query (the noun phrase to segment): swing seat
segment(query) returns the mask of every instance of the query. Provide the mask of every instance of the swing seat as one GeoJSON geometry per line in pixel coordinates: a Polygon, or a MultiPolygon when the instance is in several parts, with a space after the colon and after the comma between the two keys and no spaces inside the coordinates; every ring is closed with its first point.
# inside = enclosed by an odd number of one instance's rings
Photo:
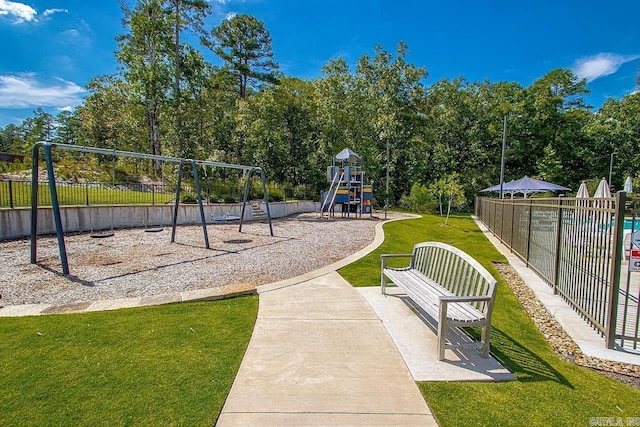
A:
{"type": "Polygon", "coordinates": [[[153,233],[158,232],[164,231],[162,227],[157,227],[155,228],[145,228],[144,231],[145,232],[153,233]]]}
{"type": "Polygon", "coordinates": [[[212,220],[214,222],[222,222],[237,221],[241,219],[239,216],[225,215],[221,215],[223,216],[213,217],[212,220]]]}
{"type": "Polygon", "coordinates": [[[90,237],[95,238],[105,238],[114,236],[115,233],[113,232],[105,232],[103,233],[94,233],[90,234],[90,237]]]}

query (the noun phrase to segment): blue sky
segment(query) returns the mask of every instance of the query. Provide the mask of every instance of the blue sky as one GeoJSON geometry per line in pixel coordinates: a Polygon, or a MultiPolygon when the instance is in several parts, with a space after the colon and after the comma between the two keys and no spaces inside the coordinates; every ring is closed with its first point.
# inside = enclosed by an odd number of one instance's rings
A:
{"type": "MultiPolygon", "coordinates": [[[[640,66],[640,1],[629,0],[447,1],[397,0],[393,1],[317,0],[209,0],[215,12],[207,19],[207,27],[212,28],[233,14],[248,13],[263,21],[272,36],[275,58],[285,74],[303,78],[321,77],[321,68],[332,58],[342,57],[351,65],[365,53],[372,54],[376,45],[381,45],[388,51],[395,51],[398,41],[405,41],[409,47],[408,61],[428,71],[427,85],[441,79],[463,76],[470,81],[517,81],[525,87],[555,68],[570,68],[580,77],[586,77],[592,93],[585,99],[597,109],[608,97],[619,98],[634,91],[640,66]]],[[[114,57],[115,37],[123,32],[119,0],[0,0],[0,126],[21,121],[40,107],[53,114],[79,104],[87,93],[84,88],[93,76],[115,73],[117,66],[114,57]]],[[[220,63],[212,53],[205,53],[206,58],[216,64],[220,63]]]]}

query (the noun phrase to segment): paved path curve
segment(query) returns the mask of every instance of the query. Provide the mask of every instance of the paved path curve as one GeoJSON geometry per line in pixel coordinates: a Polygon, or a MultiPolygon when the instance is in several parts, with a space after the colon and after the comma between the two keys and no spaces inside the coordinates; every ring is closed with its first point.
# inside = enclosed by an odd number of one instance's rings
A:
{"type": "Polygon", "coordinates": [[[437,424],[395,345],[379,318],[362,296],[334,271],[371,251],[383,242],[382,224],[378,224],[375,241],[365,249],[335,264],[297,278],[259,287],[260,307],[253,335],[237,376],[217,424],[221,426],[255,425],[266,426],[352,425],[373,426],[379,425],[428,426],[437,424]]]}

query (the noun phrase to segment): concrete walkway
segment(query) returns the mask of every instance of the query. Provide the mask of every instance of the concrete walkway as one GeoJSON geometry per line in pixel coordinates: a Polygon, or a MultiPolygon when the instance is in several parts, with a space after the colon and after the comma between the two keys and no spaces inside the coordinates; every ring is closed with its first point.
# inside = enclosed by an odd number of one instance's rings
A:
{"type": "Polygon", "coordinates": [[[217,424],[221,426],[257,425],[264,426],[297,425],[353,425],[372,426],[379,425],[428,426],[437,424],[401,356],[377,315],[355,289],[333,271],[322,276],[298,283],[259,290],[260,304],[257,322],[248,348],[237,376],[217,424]]]}

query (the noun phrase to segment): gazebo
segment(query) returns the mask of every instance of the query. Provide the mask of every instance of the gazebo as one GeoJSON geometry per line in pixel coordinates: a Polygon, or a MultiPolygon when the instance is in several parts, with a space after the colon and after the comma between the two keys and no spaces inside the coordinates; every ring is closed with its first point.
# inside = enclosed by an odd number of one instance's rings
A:
{"type": "MultiPolygon", "coordinates": [[[[514,194],[518,193],[522,193],[525,199],[530,194],[551,191],[570,191],[570,189],[562,186],[544,181],[531,178],[527,176],[520,179],[511,181],[502,185],[502,193],[510,193],[512,199],[514,194]]],[[[499,184],[480,190],[480,192],[500,192],[501,189],[499,184]]]]}

